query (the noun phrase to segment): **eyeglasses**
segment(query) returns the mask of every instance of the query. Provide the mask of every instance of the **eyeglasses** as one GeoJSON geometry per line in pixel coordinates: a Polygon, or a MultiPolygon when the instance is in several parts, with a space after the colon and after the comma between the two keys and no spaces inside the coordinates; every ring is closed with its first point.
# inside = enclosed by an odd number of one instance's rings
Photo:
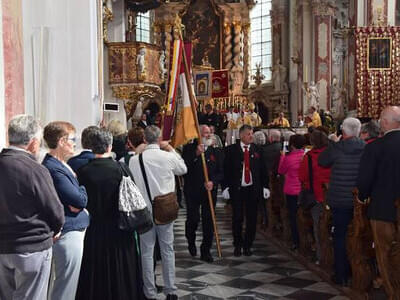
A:
{"type": "Polygon", "coordinates": [[[70,141],[74,142],[75,144],[76,140],[76,137],[67,137],[67,140],[70,141]]]}

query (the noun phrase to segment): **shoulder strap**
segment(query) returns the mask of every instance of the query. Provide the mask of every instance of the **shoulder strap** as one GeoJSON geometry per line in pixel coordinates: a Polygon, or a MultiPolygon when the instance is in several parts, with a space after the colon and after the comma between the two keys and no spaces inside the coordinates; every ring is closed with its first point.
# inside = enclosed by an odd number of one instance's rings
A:
{"type": "Polygon", "coordinates": [[[143,157],[142,153],[140,153],[139,156],[139,161],[142,174],[145,184],[149,199],[150,202],[152,202],[152,200],[149,186],[148,182],[147,177],[144,166],[143,157]]]}
{"type": "Polygon", "coordinates": [[[122,176],[130,177],[131,178],[133,182],[135,182],[132,174],[130,170],[125,164],[121,162],[117,162],[122,172],[122,176]]]}
{"type": "Polygon", "coordinates": [[[311,155],[307,155],[308,157],[308,163],[309,175],[310,189],[312,193],[313,191],[313,177],[312,160],[311,155]]]}

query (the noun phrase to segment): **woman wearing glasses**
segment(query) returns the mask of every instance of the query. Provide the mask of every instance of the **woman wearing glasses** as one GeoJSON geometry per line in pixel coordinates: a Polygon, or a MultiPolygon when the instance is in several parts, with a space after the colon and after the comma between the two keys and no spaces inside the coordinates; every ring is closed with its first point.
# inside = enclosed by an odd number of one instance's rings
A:
{"type": "Polygon", "coordinates": [[[74,299],[77,287],[82,259],[85,230],[89,224],[89,214],[85,208],[87,204],[87,194],[85,188],[79,185],[74,172],[66,163],[68,159],[74,155],[75,141],[75,129],[73,125],[67,122],[57,121],[48,124],[44,129],[44,139],[49,149],[42,163],[49,171],[59,198],[64,207],[65,217],[65,223],[58,239],[53,246],[53,265],[49,287],[49,300],[55,299],[59,300],[74,299]]]}

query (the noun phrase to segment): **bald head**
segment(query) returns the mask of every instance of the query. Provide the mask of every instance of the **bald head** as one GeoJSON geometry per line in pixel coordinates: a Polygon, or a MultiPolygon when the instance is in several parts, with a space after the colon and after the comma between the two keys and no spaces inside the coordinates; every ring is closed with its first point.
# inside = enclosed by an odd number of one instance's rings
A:
{"type": "Polygon", "coordinates": [[[400,128],[400,107],[396,106],[388,106],[383,110],[381,114],[380,121],[381,129],[384,133],[390,130],[400,128]]]}

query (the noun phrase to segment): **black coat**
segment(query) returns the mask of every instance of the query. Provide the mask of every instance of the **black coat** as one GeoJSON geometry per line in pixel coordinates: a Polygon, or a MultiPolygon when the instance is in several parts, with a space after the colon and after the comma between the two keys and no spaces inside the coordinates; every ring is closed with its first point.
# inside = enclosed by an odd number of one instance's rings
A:
{"type": "MultiPolygon", "coordinates": [[[[194,143],[188,144],[184,146],[182,156],[184,160],[188,170],[184,178],[185,182],[184,188],[186,193],[199,192],[205,190],[204,185],[205,180],[203,170],[201,156],[196,156],[196,150],[198,144],[196,140],[194,143]]],[[[212,147],[208,147],[205,153],[206,164],[207,164],[209,180],[213,181],[214,185],[215,190],[220,182],[221,183],[223,179],[223,155],[220,149],[212,147]]]]}
{"type": "Polygon", "coordinates": [[[396,222],[396,210],[394,202],[400,195],[400,131],[394,131],[388,133],[383,137],[367,145],[361,159],[357,184],[359,191],[359,197],[362,201],[370,196],[371,200],[368,209],[368,217],[371,219],[392,222],[396,222]]]}
{"type": "Polygon", "coordinates": [[[327,199],[329,205],[334,208],[353,208],[353,196],[352,192],[356,185],[358,174],[358,170],[361,157],[365,144],[363,141],[358,138],[349,138],[351,139],[342,140],[329,146],[325,151],[321,153],[318,159],[319,164],[324,167],[331,167],[331,174],[327,199]]]}
{"type": "Polygon", "coordinates": [[[199,124],[204,124],[209,126],[212,125],[217,129],[219,128],[221,124],[219,123],[221,122],[220,118],[217,114],[213,113],[209,114],[201,114],[199,120],[199,124]]]}
{"type": "Polygon", "coordinates": [[[28,253],[42,251],[50,248],[53,244],[53,235],[59,232],[64,222],[64,210],[53,184],[53,181],[48,170],[37,162],[33,156],[24,151],[9,149],[4,149],[0,154],[0,253],[28,253]]]}
{"type": "Polygon", "coordinates": [[[90,151],[82,151],[80,154],[73,157],[68,160],[68,164],[73,170],[76,173],[79,168],[85,165],[95,158],[95,155],[90,151]]]}
{"type": "Polygon", "coordinates": [[[79,182],[85,187],[88,195],[88,203],[87,208],[91,216],[91,221],[85,235],[81,269],[76,299],[114,299],[118,300],[127,299],[141,299],[142,294],[141,277],[139,266],[139,257],[136,250],[137,246],[134,233],[120,230],[118,226],[118,210],[119,186],[123,174],[119,164],[110,158],[97,158],[80,168],[77,173],[79,182]]]}
{"type": "Polygon", "coordinates": [[[267,173],[269,175],[271,171],[275,176],[277,174],[277,170],[279,165],[280,154],[280,150],[281,152],[283,146],[281,142],[272,142],[274,143],[267,144],[262,146],[263,157],[267,173]]]}
{"type": "MultiPolygon", "coordinates": [[[[239,190],[241,186],[243,171],[244,155],[241,146],[240,142],[226,147],[225,151],[224,166],[224,178],[225,186],[229,188],[229,192],[231,196],[239,190]]],[[[250,153],[250,168],[252,176],[253,186],[257,194],[262,195],[262,188],[268,188],[269,181],[265,166],[264,160],[262,152],[255,144],[251,144],[249,151],[250,153]]]]}

